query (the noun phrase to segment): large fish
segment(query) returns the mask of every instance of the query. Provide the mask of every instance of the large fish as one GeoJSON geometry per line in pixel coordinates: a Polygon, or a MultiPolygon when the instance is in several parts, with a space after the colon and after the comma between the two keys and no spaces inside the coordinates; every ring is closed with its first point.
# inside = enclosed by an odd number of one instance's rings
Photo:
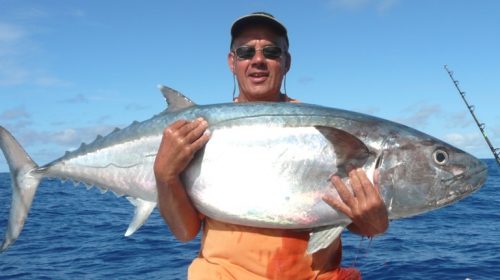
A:
{"type": "Polygon", "coordinates": [[[367,115],[336,109],[307,104],[275,103],[238,103],[198,106],[179,93],[166,87],[160,87],[168,103],[167,110],[143,122],[135,122],[121,130],[116,130],[105,137],[99,136],[91,144],[86,144],[54,161],[40,167],[32,161],[10,133],[0,126],[0,146],[8,162],[12,178],[12,201],[7,231],[0,250],[5,250],[15,242],[22,229],[38,185],[42,177],[53,177],[81,182],[127,196],[136,207],[135,215],[125,235],[130,235],[144,223],[157,203],[157,191],[152,167],[164,128],[176,120],[203,117],[208,121],[211,139],[190,164],[182,176],[190,197],[198,210],[210,217],[226,222],[258,227],[313,230],[308,251],[313,252],[331,242],[350,221],[347,217],[327,205],[322,199],[325,194],[337,195],[329,181],[331,174],[338,174],[346,180],[346,168],[362,167],[371,179],[378,172],[381,193],[391,219],[411,216],[450,204],[478,189],[485,181],[487,173],[485,164],[472,156],[435,138],[400,124],[367,115]]]}

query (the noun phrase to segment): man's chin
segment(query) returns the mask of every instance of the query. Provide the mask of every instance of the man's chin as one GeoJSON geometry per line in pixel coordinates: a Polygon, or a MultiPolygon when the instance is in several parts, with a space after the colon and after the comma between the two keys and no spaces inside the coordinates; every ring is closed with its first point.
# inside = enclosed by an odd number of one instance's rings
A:
{"type": "Polygon", "coordinates": [[[279,90],[270,90],[267,88],[262,88],[256,87],[249,91],[245,94],[244,94],[248,101],[277,101],[279,100],[280,92],[279,90]]]}

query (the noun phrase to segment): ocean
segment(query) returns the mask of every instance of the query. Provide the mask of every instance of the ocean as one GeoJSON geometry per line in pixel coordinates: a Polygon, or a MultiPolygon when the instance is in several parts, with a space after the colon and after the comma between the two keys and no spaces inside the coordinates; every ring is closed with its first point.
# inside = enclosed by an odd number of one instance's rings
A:
{"type": "MultiPolygon", "coordinates": [[[[15,244],[0,256],[0,279],[185,279],[188,265],[198,252],[199,239],[183,244],[174,239],[156,209],[143,227],[130,237],[123,236],[133,215],[134,208],[125,198],[102,192],[94,188],[87,190],[85,186],[56,180],[44,180],[40,186],[22,234],[15,244]]],[[[365,279],[500,279],[500,192],[500,169],[492,159],[487,159],[489,177],[482,189],[463,200],[450,206],[410,218],[392,221],[386,233],[371,240],[362,238],[347,232],[343,232],[343,266],[353,266],[359,269],[365,279]]],[[[8,173],[0,173],[0,232],[2,236],[6,227],[11,196],[10,177],[8,173]]]]}

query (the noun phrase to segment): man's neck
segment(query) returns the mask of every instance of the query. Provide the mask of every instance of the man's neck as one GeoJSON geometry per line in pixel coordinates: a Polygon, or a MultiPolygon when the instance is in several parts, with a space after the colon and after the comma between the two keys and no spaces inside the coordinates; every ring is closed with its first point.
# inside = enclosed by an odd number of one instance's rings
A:
{"type": "Polygon", "coordinates": [[[257,100],[248,99],[245,95],[241,95],[241,94],[232,101],[240,103],[247,102],[286,102],[287,100],[288,99],[286,94],[280,93],[279,94],[270,99],[255,99],[257,100]]]}

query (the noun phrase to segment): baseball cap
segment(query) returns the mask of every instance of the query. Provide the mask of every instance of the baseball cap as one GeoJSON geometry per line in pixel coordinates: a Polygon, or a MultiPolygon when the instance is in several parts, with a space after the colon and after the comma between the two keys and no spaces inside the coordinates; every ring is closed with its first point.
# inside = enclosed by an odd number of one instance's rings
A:
{"type": "Polygon", "coordinates": [[[284,25],[280,22],[272,15],[266,12],[255,12],[248,15],[243,16],[237,19],[233,24],[231,28],[231,43],[230,48],[233,44],[234,40],[244,29],[250,25],[255,24],[263,24],[268,26],[276,32],[279,36],[283,36],[286,40],[287,46],[289,45],[289,39],[288,41],[287,31],[284,25]]]}

